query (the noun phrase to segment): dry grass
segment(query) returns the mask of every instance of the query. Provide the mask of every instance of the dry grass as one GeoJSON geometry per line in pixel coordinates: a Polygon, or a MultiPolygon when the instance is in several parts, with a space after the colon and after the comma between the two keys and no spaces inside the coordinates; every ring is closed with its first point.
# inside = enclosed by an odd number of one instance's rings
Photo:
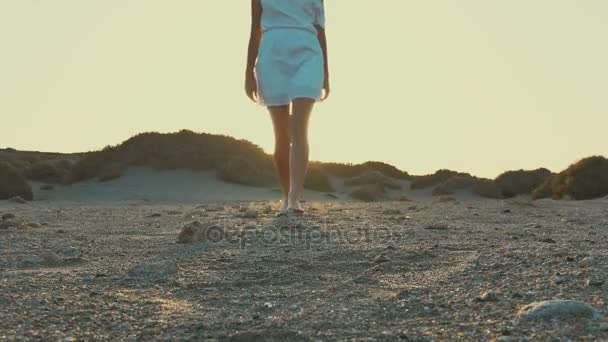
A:
{"type": "Polygon", "coordinates": [[[522,194],[528,194],[541,185],[553,173],[545,168],[541,168],[534,170],[526,170],[508,171],[503,173],[496,178],[495,182],[500,186],[503,196],[507,198],[522,194]]]}
{"type": "Polygon", "coordinates": [[[599,198],[608,195],[608,159],[602,156],[594,156],[582,159],[572,164],[565,170],[547,179],[533,191],[533,198],[537,199],[551,196],[555,199],[570,198],[580,200],[599,198]]]}
{"type": "Polygon", "coordinates": [[[455,176],[471,177],[471,175],[467,173],[461,173],[454,171],[445,169],[441,169],[432,174],[420,176],[415,176],[410,184],[410,189],[423,189],[428,187],[437,185],[455,176]]]}
{"type": "Polygon", "coordinates": [[[9,199],[13,197],[18,196],[26,200],[33,200],[33,193],[31,188],[25,179],[21,176],[17,170],[8,163],[0,161],[0,199],[9,199]]]}

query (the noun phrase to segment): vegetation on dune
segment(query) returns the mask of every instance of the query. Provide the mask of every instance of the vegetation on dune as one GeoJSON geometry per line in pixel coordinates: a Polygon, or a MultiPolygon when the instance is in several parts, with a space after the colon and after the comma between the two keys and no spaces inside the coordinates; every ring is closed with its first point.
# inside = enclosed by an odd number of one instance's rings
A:
{"type": "Polygon", "coordinates": [[[514,196],[522,194],[528,194],[541,185],[545,180],[553,174],[547,168],[539,168],[539,169],[527,171],[525,170],[508,171],[503,173],[496,178],[495,181],[501,189],[502,195],[506,198],[514,197],[514,196]]]}
{"type": "Polygon", "coordinates": [[[582,159],[572,164],[565,170],[548,178],[533,191],[532,195],[534,199],[549,197],[556,199],[569,198],[580,200],[599,198],[608,195],[608,159],[602,156],[594,156],[582,159]]]}
{"type": "Polygon", "coordinates": [[[422,189],[433,186],[437,185],[455,176],[470,177],[472,176],[467,173],[461,173],[454,171],[445,169],[441,169],[432,174],[425,175],[421,176],[414,176],[410,185],[410,189],[422,189]]]}
{"type": "Polygon", "coordinates": [[[18,196],[26,200],[33,200],[33,195],[31,187],[17,170],[7,162],[0,161],[0,200],[7,199],[18,196]]]}
{"type": "MultiPolygon", "coordinates": [[[[128,166],[144,166],[164,170],[179,169],[216,171],[220,179],[229,182],[254,186],[268,186],[277,184],[273,156],[265,153],[261,147],[243,139],[236,139],[229,136],[183,130],[173,133],[146,132],[138,134],[117,145],[109,146],[93,152],[67,154],[17,150],[10,148],[0,149],[0,161],[2,165],[0,176],[0,196],[17,193],[25,199],[31,199],[31,189],[26,180],[43,182],[49,184],[58,183],[69,184],[92,179],[107,181],[120,177],[128,166]]],[[[410,189],[422,189],[433,187],[433,195],[449,195],[458,190],[466,190],[484,197],[493,198],[507,198],[523,194],[531,194],[534,199],[551,197],[555,199],[570,198],[579,200],[608,196],[608,160],[602,156],[593,156],[578,161],[556,175],[546,169],[506,171],[493,180],[475,177],[470,174],[444,169],[428,175],[413,176],[389,164],[377,161],[370,161],[358,164],[311,161],[304,186],[308,189],[324,192],[333,192],[332,176],[345,177],[344,185],[357,187],[350,195],[355,198],[368,201],[388,198],[387,189],[401,189],[398,180],[410,180],[410,189]]]]}

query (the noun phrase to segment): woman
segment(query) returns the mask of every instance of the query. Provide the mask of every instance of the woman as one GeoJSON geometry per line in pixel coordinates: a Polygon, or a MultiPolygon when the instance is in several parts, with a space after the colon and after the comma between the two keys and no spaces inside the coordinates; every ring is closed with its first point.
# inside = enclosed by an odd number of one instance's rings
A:
{"type": "Polygon", "coordinates": [[[299,200],[302,192],[309,159],[308,133],[308,122],[315,102],[325,100],[330,93],[323,0],[251,0],[252,17],[245,82],[245,91],[251,100],[268,108],[273,124],[275,138],[274,161],[284,195],[279,215],[294,214],[300,215],[304,212],[299,200]]]}

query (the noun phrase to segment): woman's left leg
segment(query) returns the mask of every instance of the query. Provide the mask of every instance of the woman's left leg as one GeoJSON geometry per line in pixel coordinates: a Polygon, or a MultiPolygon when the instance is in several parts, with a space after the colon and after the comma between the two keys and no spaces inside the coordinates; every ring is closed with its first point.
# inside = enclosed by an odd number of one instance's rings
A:
{"type": "Polygon", "coordinates": [[[290,122],[291,143],[290,156],[290,188],[288,198],[288,208],[297,209],[302,209],[300,202],[300,198],[302,193],[308,165],[309,157],[308,130],[309,119],[315,102],[315,99],[305,98],[298,98],[293,100],[292,105],[292,116],[290,122]]]}

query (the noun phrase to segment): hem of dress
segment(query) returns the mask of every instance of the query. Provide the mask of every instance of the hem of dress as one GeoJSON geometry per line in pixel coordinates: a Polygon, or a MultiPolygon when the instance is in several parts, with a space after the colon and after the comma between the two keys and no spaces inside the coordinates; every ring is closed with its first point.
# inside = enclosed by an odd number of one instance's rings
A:
{"type": "Polygon", "coordinates": [[[280,101],[259,101],[258,104],[262,106],[282,106],[291,104],[291,102],[295,99],[302,98],[306,98],[314,100],[316,102],[321,102],[321,98],[307,95],[303,96],[301,95],[297,95],[291,97],[286,100],[280,101]]]}

